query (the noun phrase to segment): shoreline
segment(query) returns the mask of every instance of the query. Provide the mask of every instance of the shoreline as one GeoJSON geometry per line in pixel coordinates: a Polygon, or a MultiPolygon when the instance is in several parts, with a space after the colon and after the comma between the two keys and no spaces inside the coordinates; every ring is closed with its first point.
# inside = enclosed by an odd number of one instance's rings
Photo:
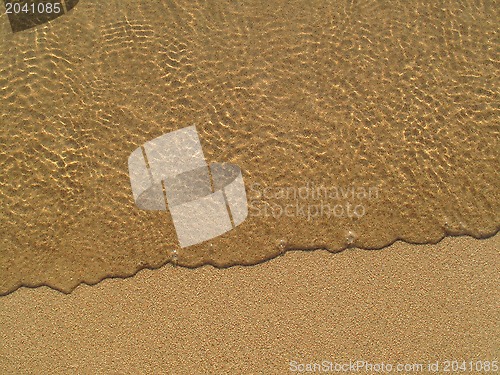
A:
{"type": "Polygon", "coordinates": [[[290,252],[254,267],[237,266],[224,269],[205,267],[193,269],[166,266],[154,271],[144,270],[127,279],[107,279],[94,286],[81,285],[70,294],[62,294],[47,287],[34,289],[22,288],[16,292],[0,298],[0,350],[3,354],[0,371],[7,373],[64,373],[77,370],[81,373],[229,373],[286,373],[290,362],[309,363],[324,359],[337,361],[362,360],[373,363],[424,362],[460,359],[492,360],[500,354],[495,346],[499,333],[496,324],[500,316],[495,308],[500,291],[496,276],[500,235],[483,240],[466,237],[446,238],[435,245],[411,245],[398,242],[380,251],[349,249],[333,256],[326,251],[290,252]],[[484,358],[474,358],[480,352],[484,358]]]}

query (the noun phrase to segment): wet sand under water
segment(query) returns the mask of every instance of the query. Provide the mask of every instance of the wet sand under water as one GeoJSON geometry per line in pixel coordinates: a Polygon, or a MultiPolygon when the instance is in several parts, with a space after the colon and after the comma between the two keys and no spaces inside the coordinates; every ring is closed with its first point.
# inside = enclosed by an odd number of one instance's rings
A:
{"type": "Polygon", "coordinates": [[[342,2],[327,6],[324,2],[218,2],[217,6],[186,1],[149,2],[115,1],[81,1],[71,12],[44,25],[12,34],[7,17],[0,18],[1,171],[0,254],[0,294],[6,294],[21,286],[46,285],[69,292],[81,282],[94,283],[111,276],[130,276],[145,267],[156,268],[171,261],[190,268],[210,263],[219,266],[256,264],[295,248],[326,248],[335,253],[347,247],[383,248],[397,239],[417,243],[435,243],[447,234],[488,237],[498,232],[500,209],[498,162],[499,158],[497,33],[498,9],[489,1],[472,4],[382,1],[342,2]],[[169,213],[140,211],[132,200],[127,165],[129,153],[152,138],[195,123],[208,162],[227,161],[242,168],[251,214],[239,227],[206,243],[180,249],[169,213]],[[298,205],[315,206],[321,204],[362,206],[364,215],[304,216],[300,211],[277,218],[276,209],[298,205]],[[279,195],[280,189],[296,191],[307,186],[377,191],[369,197],[320,198],[279,195]]]}

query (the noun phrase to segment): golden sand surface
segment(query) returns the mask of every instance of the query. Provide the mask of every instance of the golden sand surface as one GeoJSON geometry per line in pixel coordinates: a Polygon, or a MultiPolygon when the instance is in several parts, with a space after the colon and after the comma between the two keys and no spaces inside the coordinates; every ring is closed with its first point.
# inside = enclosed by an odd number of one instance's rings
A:
{"type": "MultiPolygon", "coordinates": [[[[350,249],[336,255],[325,251],[291,252],[255,267],[235,267],[220,269],[209,266],[192,269],[168,265],[156,271],[144,270],[129,279],[108,279],[94,286],[81,285],[70,294],[63,294],[47,287],[33,289],[23,288],[0,299],[0,374],[291,374],[289,362],[310,363],[326,360],[341,363],[360,360],[372,363],[401,364],[425,364],[439,362],[442,375],[445,360],[486,361],[499,360],[500,354],[498,252],[500,240],[499,235],[486,240],[476,240],[468,237],[446,238],[437,245],[411,245],[399,242],[382,250],[350,249]]],[[[428,370],[401,373],[429,374],[428,370]]]]}
{"type": "MultiPolygon", "coordinates": [[[[494,2],[318,1],[223,1],[217,2],[112,0],[104,2],[85,0],[67,14],[35,28],[12,34],[7,16],[0,16],[0,115],[1,131],[0,295],[22,286],[48,285],[69,292],[81,282],[95,283],[109,276],[128,276],[145,267],[155,268],[173,260],[183,266],[255,264],[294,248],[326,248],[334,253],[347,247],[381,248],[398,239],[416,243],[436,242],[448,234],[468,234],[482,238],[498,232],[500,209],[498,98],[498,9],[494,2]],[[132,198],[127,167],[128,154],[150,139],[194,123],[197,127],[207,160],[231,162],[242,169],[251,209],[251,215],[236,229],[206,243],[180,249],[169,213],[139,211],[132,198]],[[371,199],[353,198],[353,204],[362,203],[365,214],[360,217],[307,217],[297,214],[279,218],[262,213],[263,207],[294,205],[295,199],[271,196],[270,201],[259,201],[262,189],[299,188],[306,186],[377,189],[371,199]]],[[[319,203],[314,197],[301,203],[319,203]]]]}

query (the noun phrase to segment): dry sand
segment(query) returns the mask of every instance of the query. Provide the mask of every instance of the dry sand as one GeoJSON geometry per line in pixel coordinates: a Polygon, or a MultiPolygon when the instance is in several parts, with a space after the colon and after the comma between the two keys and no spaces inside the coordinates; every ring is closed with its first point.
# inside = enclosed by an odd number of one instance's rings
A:
{"type": "Polygon", "coordinates": [[[449,360],[493,360],[499,357],[499,311],[498,252],[500,241],[499,235],[486,240],[476,240],[468,237],[446,238],[437,245],[412,245],[397,243],[381,251],[348,250],[335,255],[325,251],[293,252],[256,266],[218,269],[208,266],[192,270],[168,265],[158,270],[143,270],[130,279],[107,279],[95,286],[79,286],[73,293],[66,295],[46,287],[35,289],[22,288],[11,294],[0,298],[0,374],[287,374],[290,360],[308,362],[326,360],[341,362],[356,360],[391,363],[424,363],[449,360]]]}

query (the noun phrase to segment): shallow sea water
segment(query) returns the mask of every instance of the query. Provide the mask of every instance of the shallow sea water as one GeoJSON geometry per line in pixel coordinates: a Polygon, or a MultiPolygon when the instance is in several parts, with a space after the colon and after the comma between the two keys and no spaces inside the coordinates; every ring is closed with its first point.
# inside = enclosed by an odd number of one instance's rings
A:
{"type": "Polygon", "coordinates": [[[0,164],[0,198],[0,295],[24,286],[46,285],[69,292],[81,282],[94,283],[111,276],[130,276],[143,267],[155,268],[169,262],[190,267],[211,264],[218,266],[253,265],[293,249],[326,248],[334,253],[348,247],[381,248],[399,239],[415,243],[437,242],[445,235],[491,236],[498,231],[500,220],[498,49],[498,10],[494,2],[312,1],[224,1],[211,4],[188,1],[81,1],[70,13],[36,27],[13,34],[5,13],[0,16],[0,164]],[[169,212],[143,211],[134,205],[126,161],[133,150],[157,136],[195,124],[208,162],[229,162],[242,168],[250,214],[239,227],[202,244],[180,249],[169,212]]]}

